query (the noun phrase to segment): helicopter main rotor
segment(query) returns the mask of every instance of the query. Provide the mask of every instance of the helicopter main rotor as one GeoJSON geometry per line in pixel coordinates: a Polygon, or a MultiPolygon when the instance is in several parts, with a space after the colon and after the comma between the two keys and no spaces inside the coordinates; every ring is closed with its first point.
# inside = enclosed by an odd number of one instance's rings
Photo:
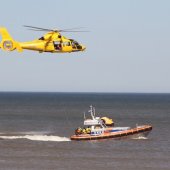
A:
{"type": "Polygon", "coordinates": [[[23,25],[25,27],[29,28],[29,30],[38,31],[42,31],[49,32],[47,31],[54,32],[90,32],[88,31],[79,31],[75,29],[81,29],[85,27],[76,27],[68,29],[52,29],[37,27],[33,26],[23,25]]]}

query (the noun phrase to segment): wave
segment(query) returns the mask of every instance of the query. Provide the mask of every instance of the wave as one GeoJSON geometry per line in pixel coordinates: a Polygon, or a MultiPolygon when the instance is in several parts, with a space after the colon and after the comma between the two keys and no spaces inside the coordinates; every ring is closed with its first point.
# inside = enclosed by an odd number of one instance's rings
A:
{"type": "Polygon", "coordinates": [[[70,141],[70,139],[66,137],[55,136],[51,135],[25,135],[21,136],[0,136],[1,139],[26,139],[36,141],[55,141],[57,142],[70,141]]]}

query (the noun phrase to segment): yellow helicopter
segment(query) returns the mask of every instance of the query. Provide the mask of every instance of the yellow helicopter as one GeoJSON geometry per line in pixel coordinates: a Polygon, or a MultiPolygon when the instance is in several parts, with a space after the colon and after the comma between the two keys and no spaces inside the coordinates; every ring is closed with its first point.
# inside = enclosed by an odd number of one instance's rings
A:
{"type": "Polygon", "coordinates": [[[74,30],[79,28],[64,29],[62,30],[53,29],[55,30],[43,28],[31,26],[24,25],[24,27],[26,27],[30,29],[30,30],[39,31],[43,31],[48,32],[40,38],[32,41],[26,42],[19,42],[14,40],[10,35],[5,27],[0,27],[0,35],[2,36],[2,40],[0,43],[0,48],[5,51],[10,51],[17,50],[18,52],[22,52],[23,50],[24,49],[36,51],[41,52],[39,53],[45,52],[58,53],[62,53],[83,51],[87,48],[84,45],[80,44],[76,41],[72,39],[67,38],[61,35],[60,32],[88,32],[86,31],[76,31],[74,30]]]}

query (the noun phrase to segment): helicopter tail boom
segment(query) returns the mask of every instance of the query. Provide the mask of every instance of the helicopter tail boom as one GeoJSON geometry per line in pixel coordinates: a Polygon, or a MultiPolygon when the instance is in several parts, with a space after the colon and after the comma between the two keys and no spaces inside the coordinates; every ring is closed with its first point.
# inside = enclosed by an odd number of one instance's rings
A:
{"type": "Polygon", "coordinates": [[[0,27],[0,34],[2,37],[2,41],[0,43],[0,48],[1,48],[6,51],[12,51],[16,49],[18,50],[16,51],[22,52],[23,49],[20,47],[19,43],[12,38],[8,32],[6,28],[2,27],[0,27]]]}

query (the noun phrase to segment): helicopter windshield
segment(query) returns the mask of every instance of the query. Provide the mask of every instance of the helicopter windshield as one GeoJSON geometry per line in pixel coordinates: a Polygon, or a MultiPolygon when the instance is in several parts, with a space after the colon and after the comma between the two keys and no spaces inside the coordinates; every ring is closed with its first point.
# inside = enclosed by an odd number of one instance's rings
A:
{"type": "Polygon", "coordinates": [[[72,43],[72,47],[75,49],[82,49],[82,46],[76,41],[72,39],[70,39],[71,43],[72,43]]]}

